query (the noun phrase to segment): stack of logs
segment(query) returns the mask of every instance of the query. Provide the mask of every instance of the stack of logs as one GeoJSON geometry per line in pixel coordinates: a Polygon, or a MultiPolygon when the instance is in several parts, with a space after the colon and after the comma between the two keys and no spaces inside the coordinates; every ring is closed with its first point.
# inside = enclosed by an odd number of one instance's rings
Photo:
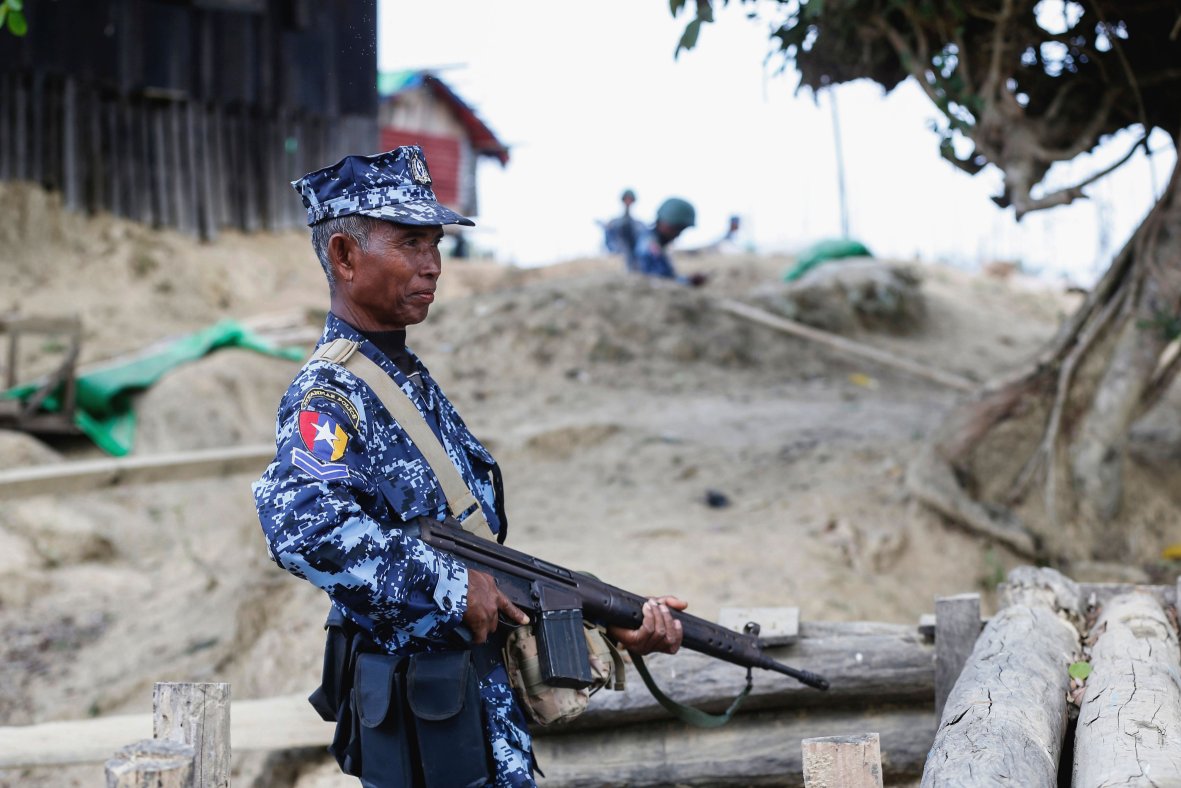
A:
{"type": "Polygon", "coordinates": [[[1178,648],[1176,590],[1167,587],[1079,585],[1051,569],[1016,568],[1001,590],[1001,609],[985,626],[946,701],[921,786],[997,785],[1048,786],[1181,785],[1181,653],[1178,648]],[[1085,678],[1072,678],[1068,669],[1075,662],[1086,662],[1091,670],[1085,678]]]}

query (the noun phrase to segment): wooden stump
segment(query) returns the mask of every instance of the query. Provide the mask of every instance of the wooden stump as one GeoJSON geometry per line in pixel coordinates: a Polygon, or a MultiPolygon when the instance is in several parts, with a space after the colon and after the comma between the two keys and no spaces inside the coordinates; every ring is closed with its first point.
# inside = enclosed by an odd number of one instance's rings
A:
{"type": "Polygon", "coordinates": [[[1145,593],[1127,593],[1108,601],[1090,633],[1095,640],[1091,655],[1092,674],[1086,679],[1086,690],[1077,725],[1074,756],[1074,785],[1079,788],[1104,785],[1148,786],[1181,784],[1181,665],[1177,633],[1158,601],[1145,593]]]}
{"type": "Polygon", "coordinates": [[[1078,630],[1063,617],[1077,617],[1080,603],[1076,584],[1051,569],[1020,568],[1012,573],[1005,594],[1006,606],[987,623],[949,696],[924,771],[922,787],[1002,784],[1015,779],[1025,788],[1056,788],[1058,767],[1067,721],[1068,666],[1078,652],[1078,630]]]}
{"type": "Polygon", "coordinates": [[[153,694],[153,735],[158,739],[168,739],[191,745],[195,751],[193,770],[195,784],[201,788],[228,788],[230,772],[230,685],[226,683],[156,683],[153,694]]]}
{"type": "Polygon", "coordinates": [[[973,649],[981,630],[980,595],[976,593],[936,598],[935,609],[935,645],[936,649],[935,668],[935,718],[940,720],[946,701],[973,649]]]}
{"type": "Polygon", "coordinates": [[[151,739],[134,743],[120,749],[113,758],[106,762],[105,768],[107,788],[200,788],[201,784],[194,782],[193,770],[195,750],[192,746],[181,742],[151,739]]]}
{"type": "Polygon", "coordinates": [[[883,788],[879,735],[875,732],[854,735],[811,738],[802,740],[803,766],[803,776],[805,788],[883,788]]]}

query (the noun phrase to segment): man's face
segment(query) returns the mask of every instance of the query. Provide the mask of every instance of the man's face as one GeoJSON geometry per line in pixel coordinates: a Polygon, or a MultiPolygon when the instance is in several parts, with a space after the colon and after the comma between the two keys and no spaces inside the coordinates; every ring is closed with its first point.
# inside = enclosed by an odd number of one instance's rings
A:
{"type": "Polygon", "coordinates": [[[441,268],[439,245],[444,235],[439,225],[424,226],[397,224],[385,221],[376,224],[370,233],[367,248],[355,248],[352,278],[342,290],[354,318],[366,324],[355,326],[364,330],[395,330],[423,322],[434,299],[441,268]]]}

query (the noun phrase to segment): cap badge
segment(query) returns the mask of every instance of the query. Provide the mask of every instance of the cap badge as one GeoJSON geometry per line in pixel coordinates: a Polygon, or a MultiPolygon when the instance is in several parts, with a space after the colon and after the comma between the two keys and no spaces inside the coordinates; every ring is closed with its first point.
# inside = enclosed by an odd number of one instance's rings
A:
{"type": "Polygon", "coordinates": [[[431,179],[424,162],[416,156],[410,158],[409,169],[412,179],[417,183],[421,185],[431,184],[431,179]]]}

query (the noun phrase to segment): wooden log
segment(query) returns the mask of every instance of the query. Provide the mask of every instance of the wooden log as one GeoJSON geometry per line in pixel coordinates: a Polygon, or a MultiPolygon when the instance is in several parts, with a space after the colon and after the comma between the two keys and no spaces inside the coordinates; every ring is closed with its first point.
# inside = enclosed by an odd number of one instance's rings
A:
{"type": "MultiPolygon", "coordinates": [[[[82,720],[49,722],[25,726],[0,727],[0,768],[10,769],[81,764],[101,764],[120,746],[151,734],[153,721],[149,713],[94,718],[82,720]]],[[[306,692],[294,695],[234,702],[230,726],[234,752],[281,750],[327,746],[332,738],[334,727],[320,718],[307,701],[306,692]]]]}
{"type": "Polygon", "coordinates": [[[879,736],[876,732],[843,736],[836,736],[804,739],[802,743],[803,777],[805,788],[883,788],[883,782],[879,736]]]}
{"type": "Polygon", "coordinates": [[[134,457],[122,459],[107,459],[51,464],[0,472],[0,500],[46,494],[57,495],[89,491],[118,485],[176,481],[241,473],[260,473],[274,455],[274,447],[267,443],[224,450],[205,450],[134,457]]]}
{"type": "Polygon", "coordinates": [[[194,747],[181,742],[147,739],[121,748],[112,759],[105,763],[106,782],[107,788],[201,788],[201,783],[194,781],[194,747]]]}
{"type": "Polygon", "coordinates": [[[978,388],[979,384],[956,374],[934,368],[913,360],[825,331],[782,317],[744,303],[728,299],[721,299],[716,304],[723,310],[741,318],[823,345],[844,355],[871,361],[959,391],[971,391],[978,388]]]}
{"type": "Polygon", "coordinates": [[[539,764],[546,773],[545,788],[600,788],[604,786],[748,786],[755,785],[804,786],[802,739],[840,735],[843,731],[871,729],[879,733],[883,779],[895,784],[917,778],[933,736],[934,722],[926,705],[912,707],[857,710],[824,708],[794,711],[771,711],[738,715],[722,728],[700,729],[673,722],[603,728],[572,735],[534,737],[539,764]]]}
{"type": "MultiPolygon", "coordinates": [[[[791,645],[767,650],[769,656],[794,667],[807,669],[827,677],[832,687],[826,692],[817,691],[780,674],[755,669],[753,690],[742,710],[823,706],[864,706],[869,698],[876,703],[919,704],[929,709],[934,688],[933,647],[910,626],[864,622],[801,622],[799,639],[791,645]]],[[[676,655],[652,655],[645,662],[659,687],[674,699],[715,713],[724,710],[745,685],[745,669],[683,649],[676,655]]],[[[667,712],[655,701],[631,666],[626,671],[626,691],[602,691],[593,696],[586,712],[561,729],[610,727],[625,723],[670,718],[667,712]]],[[[558,725],[541,733],[559,730],[558,725]]]]}
{"type": "Polygon", "coordinates": [[[230,747],[230,685],[226,683],[172,683],[163,682],[155,684],[153,695],[153,729],[155,738],[173,740],[192,746],[195,751],[192,763],[194,783],[201,788],[228,788],[231,768],[230,747]]]}
{"type": "Polygon", "coordinates": [[[969,657],[981,630],[980,605],[980,595],[975,593],[937,598],[935,605],[935,719],[940,720],[946,700],[969,657]]]}
{"type": "Polygon", "coordinates": [[[1005,606],[987,623],[948,698],[922,778],[922,787],[1003,784],[1015,779],[1028,788],[1057,786],[1058,764],[1067,723],[1068,666],[1078,652],[1078,629],[1063,616],[1076,617],[1080,606],[1076,584],[1053,570],[1023,567],[1011,572],[1002,599],[1005,606]]]}
{"type": "Polygon", "coordinates": [[[1116,597],[1106,604],[1091,631],[1091,639],[1097,638],[1091,650],[1092,673],[1086,680],[1086,689],[1079,713],[1074,750],[1074,787],[1085,788],[1096,786],[1148,786],[1181,785],[1181,657],[1176,630],[1158,601],[1150,594],[1133,592],[1116,597]]]}

